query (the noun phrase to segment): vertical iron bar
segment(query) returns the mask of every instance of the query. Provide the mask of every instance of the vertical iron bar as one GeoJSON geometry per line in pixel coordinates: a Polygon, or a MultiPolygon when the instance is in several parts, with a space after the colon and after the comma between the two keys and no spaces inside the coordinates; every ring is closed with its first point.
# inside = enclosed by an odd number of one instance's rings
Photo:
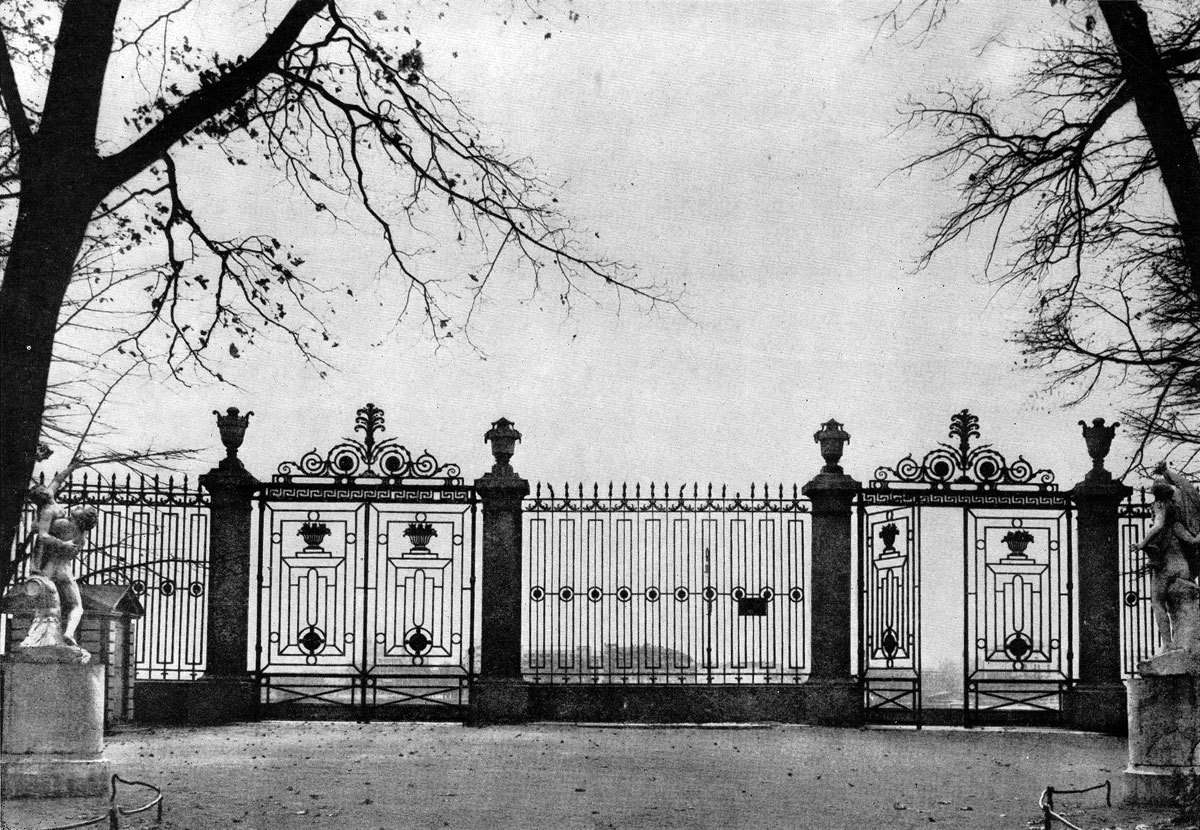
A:
{"type": "Polygon", "coordinates": [[[918,730],[923,726],[922,632],[921,619],[922,597],[921,585],[922,545],[921,520],[922,507],[918,504],[912,507],[913,539],[911,548],[913,564],[913,586],[911,590],[913,598],[913,607],[912,622],[914,634],[915,654],[915,677],[914,704],[916,712],[915,725],[918,730]]]}
{"type": "MultiPolygon", "coordinates": [[[[373,574],[370,564],[371,555],[377,548],[371,541],[371,511],[375,502],[371,499],[364,499],[363,504],[363,532],[359,547],[362,552],[361,593],[359,600],[362,604],[362,627],[360,633],[362,644],[360,671],[361,685],[361,710],[358,722],[369,723],[367,693],[368,661],[368,650],[374,643],[375,631],[369,620],[369,612],[373,603],[368,601],[369,596],[375,596],[370,593],[370,579],[373,574]]],[[[378,609],[376,608],[376,621],[378,621],[378,609]]],[[[353,692],[350,701],[353,703],[353,692]]]]}
{"type": "MultiPolygon", "coordinates": [[[[1070,529],[1074,523],[1070,519],[1070,501],[1067,501],[1066,509],[1062,512],[1067,524],[1067,547],[1066,551],[1067,563],[1067,684],[1063,691],[1058,694],[1058,717],[1062,721],[1063,712],[1066,708],[1066,694],[1075,683],[1075,586],[1075,538],[1070,529]]],[[[1058,557],[1063,558],[1063,550],[1061,544],[1058,548],[1058,557]]]]}
{"type": "MultiPolygon", "coordinates": [[[[707,683],[711,685],[713,681],[712,644],[712,610],[716,600],[710,601],[702,592],[702,600],[705,604],[706,623],[705,636],[705,662],[707,683]]],[[[704,571],[705,583],[704,588],[711,587],[711,548],[706,545],[704,553],[704,571]]]]}
{"type": "MultiPolygon", "coordinates": [[[[972,625],[970,580],[972,571],[971,566],[971,557],[976,557],[974,538],[969,538],[971,525],[969,521],[970,507],[962,507],[963,600],[963,616],[962,620],[963,632],[963,726],[969,728],[973,725],[971,716],[970,685],[971,668],[970,663],[970,641],[972,625]]],[[[978,591],[975,591],[975,603],[978,607],[979,600],[978,591]]],[[[975,561],[975,571],[978,572],[979,562],[975,561]]]]}
{"type": "MultiPolygon", "coordinates": [[[[263,560],[265,556],[264,547],[264,521],[267,510],[267,503],[265,493],[260,489],[258,499],[258,533],[256,579],[257,588],[256,597],[255,675],[257,697],[261,703],[263,695],[264,680],[262,660],[263,644],[263,628],[264,624],[263,615],[263,560]]],[[[267,694],[269,700],[269,688],[267,694]]]]}
{"type": "Polygon", "coordinates": [[[858,555],[857,584],[859,597],[857,619],[858,655],[858,673],[863,694],[864,720],[868,721],[871,709],[869,679],[867,671],[868,656],[865,641],[865,619],[868,603],[866,595],[866,551],[865,538],[867,531],[867,512],[860,493],[857,500],[858,528],[857,549],[858,555]]]}
{"type": "MultiPolygon", "coordinates": [[[[470,506],[470,525],[469,620],[468,625],[465,630],[468,638],[467,681],[468,689],[473,682],[475,674],[476,637],[477,571],[476,526],[478,507],[478,496],[473,486],[470,490],[469,502],[470,506]]],[[[520,554],[528,562],[528,555],[523,544],[520,554]]],[[[523,539],[528,540],[528,534],[523,534],[523,539]]]]}

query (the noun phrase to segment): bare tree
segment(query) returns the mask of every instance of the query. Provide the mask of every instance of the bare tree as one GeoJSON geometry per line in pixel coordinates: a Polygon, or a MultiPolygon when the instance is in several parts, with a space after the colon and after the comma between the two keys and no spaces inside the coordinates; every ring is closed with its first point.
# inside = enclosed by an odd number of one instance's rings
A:
{"type": "MultiPolygon", "coordinates": [[[[1155,438],[1200,446],[1200,160],[1195,149],[1200,113],[1200,4],[1186,0],[1156,3],[1152,20],[1135,0],[1050,0],[1062,9],[1062,28],[1040,47],[1014,99],[995,101],[977,89],[947,88],[912,104],[910,125],[933,128],[937,148],[915,160],[914,165],[940,165],[959,188],[959,205],[931,232],[922,264],[972,231],[986,231],[992,243],[984,270],[990,278],[1031,289],[1035,299],[1028,328],[1016,334],[1035,367],[1049,371],[1054,384],[1071,388],[1080,401],[1100,386],[1118,387],[1127,403],[1124,419],[1139,428],[1142,448],[1155,438]]],[[[970,13],[945,0],[924,0],[895,7],[883,22],[890,27],[948,25],[953,15],[970,13]]]]}
{"type": "Polygon", "coordinates": [[[389,45],[382,11],[353,16],[349,0],[301,0],[261,4],[262,38],[248,57],[205,54],[171,29],[170,22],[200,0],[121,4],[120,0],[10,0],[0,7],[0,98],[6,118],[0,122],[0,250],[5,274],[0,289],[0,474],[0,552],[9,550],[35,460],[55,356],[88,372],[99,357],[129,356],[177,370],[188,364],[216,373],[205,357],[217,336],[252,341],[264,332],[281,335],[313,361],[324,359],[316,346],[332,337],[313,304],[334,288],[305,273],[303,260],[283,241],[264,233],[223,234],[215,230],[189,189],[180,157],[203,147],[217,150],[232,168],[267,163],[314,212],[327,216],[349,203],[375,227],[391,268],[406,284],[433,337],[450,335],[458,322],[442,307],[446,288],[414,267],[408,232],[439,210],[459,242],[477,252],[482,266],[462,283],[469,292],[483,291],[502,256],[525,267],[536,288],[553,279],[564,301],[590,281],[655,302],[662,296],[617,264],[590,255],[555,208],[550,191],[525,162],[512,160],[488,144],[448,93],[428,77],[419,48],[389,45]],[[113,55],[158,63],[161,89],[124,116],[137,136],[123,147],[99,146],[97,128],[113,55]],[[100,349],[77,355],[61,347],[64,321],[102,336],[100,349]],[[148,247],[162,256],[148,267],[135,255],[148,247]]]}

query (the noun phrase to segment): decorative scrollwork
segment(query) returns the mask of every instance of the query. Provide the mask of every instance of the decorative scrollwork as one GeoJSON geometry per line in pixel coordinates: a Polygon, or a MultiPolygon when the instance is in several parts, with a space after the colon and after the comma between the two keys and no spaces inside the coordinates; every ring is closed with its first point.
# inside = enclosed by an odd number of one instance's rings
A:
{"type": "Polygon", "coordinates": [[[371,402],[357,411],[354,431],[363,433],[362,439],[346,438],[323,454],[314,448],[296,461],[286,461],[280,464],[273,479],[274,483],[289,483],[298,478],[327,478],[339,484],[355,483],[359,480],[382,481],[389,485],[407,484],[419,481],[434,481],[450,485],[462,484],[461,471],[458,465],[441,463],[427,451],[415,456],[394,438],[379,439],[379,434],[385,431],[385,412],[371,402]]]}
{"type": "Polygon", "coordinates": [[[929,452],[918,462],[910,453],[892,467],[878,467],[870,484],[872,489],[888,489],[895,485],[926,485],[934,491],[967,486],[990,492],[1006,487],[1052,492],[1058,490],[1053,472],[1047,469],[1036,469],[1022,456],[1010,462],[989,444],[972,445],[972,440],[980,437],[979,418],[965,409],[951,416],[949,435],[958,443],[941,443],[929,452]]]}

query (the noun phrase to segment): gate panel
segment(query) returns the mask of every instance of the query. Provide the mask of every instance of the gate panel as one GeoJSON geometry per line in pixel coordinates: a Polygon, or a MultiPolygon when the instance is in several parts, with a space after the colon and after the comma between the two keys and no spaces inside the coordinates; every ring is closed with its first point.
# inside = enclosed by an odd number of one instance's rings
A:
{"type": "Polygon", "coordinates": [[[860,665],[868,719],[920,723],[921,700],[920,679],[920,507],[876,508],[862,507],[860,511],[860,665]]]}
{"type": "Polygon", "coordinates": [[[431,717],[431,708],[456,713],[465,705],[469,682],[474,673],[476,508],[475,491],[463,485],[455,465],[441,465],[427,452],[415,458],[393,439],[376,440],[384,428],[384,412],[370,404],[359,410],[355,428],[364,440],[347,439],[324,455],[311,451],[298,462],[285,462],[260,493],[258,638],[256,668],[265,705],[270,713],[297,716],[378,718],[431,717]]]}
{"type": "Polygon", "coordinates": [[[365,506],[306,503],[276,504],[268,502],[263,505],[266,541],[261,589],[264,603],[260,620],[262,640],[261,670],[274,674],[355,675],[364,667],[355,641],[364,607],[363,571],[368,565],[359,545],[366,532],[365,506]],[[303,530],[310,531],[309,541],[300,537],[303,530]]]}
{"type": "Polygon", "coordinates": [[[1070,524],[1068,511],[1031,513],[1011,509],[995,510],[966,509],[964,530],[966,570],[965,627],[964,643],[967,726],[999,710],[1028,710],[1059,711],[1073,676],[1070,524]]]}
{"type": "Polygon", "coordinates": [[[373,706],[404,703],[408,699],[396,679],[422,677],[430,681],[416,693],[422,701],[434,699],[437,678],[445,678],[443,685],[456,687],[458,678],[468,677],[473,671],[473,610],[472,595],[474,510],[460,505],[421,505],[419,512],[406,505],[371,505],[371,526],[375,528],[374,576],[367,583],[364,631],[371,631],[370,620],[375,620],[375,635],[367,640],[366,670],[377,681],[371,686],[373,706]],[[416,525],[435,533],[425,544],[415,544],[408,530],[416,525]]]}
{"type": "Polygon", "coordinates": [[[1121,632],[1123,672],[1128,676],[1134,676],[1141,661],[1153,655],[1158,637],[1151,601],[1151,575],[1147,568],[1146,553],[1132,549],[1143,540],[1153,521],[1152,506],[1147,502],[1145,491],[1141,489],[1138,500],[1129,499],[1119,507],[1119,542],[1121,558],[1122,622],[1121,632]]]}

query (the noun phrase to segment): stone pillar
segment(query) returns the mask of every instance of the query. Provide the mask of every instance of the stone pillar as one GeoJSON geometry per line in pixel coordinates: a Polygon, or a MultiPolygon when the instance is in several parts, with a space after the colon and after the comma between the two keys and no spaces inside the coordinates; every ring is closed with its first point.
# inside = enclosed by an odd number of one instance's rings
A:
{"type": "Polygon", "coordinates": [[[1119,505],[1131,493],[1131,488],[1115,480],[1103,465],[1118,424],[1106,425],[1100,417],[1090,425],[1080,420],[1093,467],[1071,491],[1076,510],[1077,573],[1076,578],[1079,627],[1078,678],[1070,699],[1067,713],[1069,725],[1074,728],[1123,735],[1127,729],[1126,692],[1123,681],[1120,637],[1121,623],[1120,556],[1118,514],[1119,505]]]}
{"type": "MultiPolygon", "coordinates": [[[[109,762],[103,758],[104,692],[105,666],[91,663],[30,662],[28,657],[15,654],[3,657],[2,666],[4,679],[0,765],[0,799],[27,797],[69,797],[102,795],[109,789],[109,762]]],[[[33,655],[46,649],[33,648],[16,650],[33,655]]]]}
{"type": "Polygon", "coordinates": [[[507,419],[495,421],[484,439],[491,443],[495,463],[491,471],[475,481],[474,485],[483,505],[480,670],[470,690],[470,720],[474,724],[514,723],[528,720],[529,691],[521,675],[522,626],[522,500],[530,491],[528,482],[516,474],[510,463],[514,448],[521,435],[507,419]]]}
{"type": "Polygon", "coordinates": [[[251,560],[251,530],[253,497],[261,483],[246,470],[237,455],[251,414],[239,415],[239,409],[230,407],[225,415],[215,412],[226,456],[217,466],[199,478],[201,485],[212,495],[209,534],[209,571],[206,625],[207,631],[206,671],[202,679],[188,684],[187,718],[189,723],[215,723],[252,719],[257,716],[257,688],[246,666],[250,638],[251,560]]]}
{"type": "Polygon", "coordinates": [[[861,685],[853,672],[851,656],[854,645],[852,618],[853,583],[851,578],[854,553],[852,541],[852,505],[861,488],[859,482],[845,474],[839,463],[844,445],[850,437],[837,421],[829,420],[814,437],[826,463],[818,475],[801,488],[812,504],[812,542],[811,587],[809,597],[811,660],[807,720],[812,723],[855,725],[863,723],[863,703],[861,685]]]}

